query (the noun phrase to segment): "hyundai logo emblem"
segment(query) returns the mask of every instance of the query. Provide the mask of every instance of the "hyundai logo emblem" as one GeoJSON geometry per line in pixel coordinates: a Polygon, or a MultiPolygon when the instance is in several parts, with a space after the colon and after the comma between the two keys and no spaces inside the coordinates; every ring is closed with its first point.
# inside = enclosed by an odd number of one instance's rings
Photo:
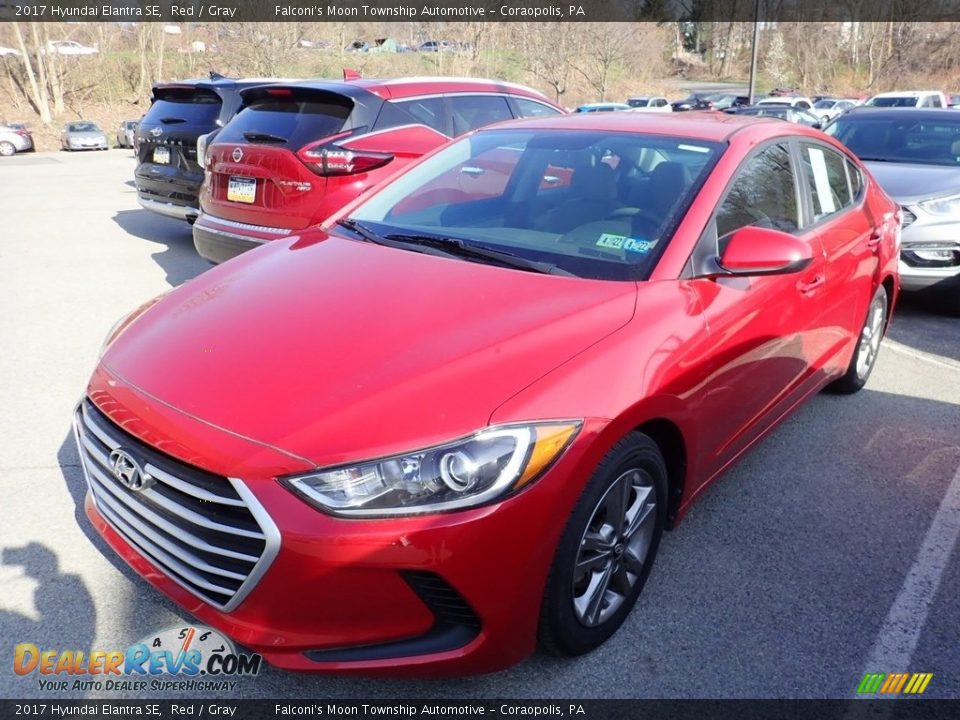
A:
{"type": "Polygon", "coordinates": [[[241,148],[238,147],[233,150],[232,157],[233,161],[238,163],[242,160],[243,156],[243,152],[241,148]]]}
{"type": "Polygon", "coordinates": [[[154,127],[148,132],[152,137],[157,138],[163,134],[164,130],[162,127],[154,127]]]}
{"type": "Polygon", "coordinates": [[[155,482],[153,478],[145,472],[137,461],[123,449],[119,448],[111,452],[109,458],[110,467],[115,478],[131,491],[138,492],[145,490],[155,482]]]}

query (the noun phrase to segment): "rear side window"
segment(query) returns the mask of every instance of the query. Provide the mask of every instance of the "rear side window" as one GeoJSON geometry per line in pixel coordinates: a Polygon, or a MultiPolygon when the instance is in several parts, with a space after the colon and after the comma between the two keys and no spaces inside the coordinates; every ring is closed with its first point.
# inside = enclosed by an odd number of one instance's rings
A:
{"type": "Polygon", "coordinates": [[[145,124],[161,123],[166,124],[187,124],[213,127],[221,111],[222,100],[218,94],[209,89],[184,87],[186,88],[155,88],[154,93],[154,101],[143,120],[145,124]]]}
{"type": "Polygon", "coordinates": [[[445,103],[443,97],[426,98],[398,101],[393,104],[409,113],[415,120],[449,137],[450,131],[447,115],[444,107],[445,103]]]}
{"type": "Polygon", "coordinates": [[[743,227],[752,226],[771,228],[791,233],[798,229],[798,211],[796,186],[789,151],[785,145],[778,144],[769,147],[750,158],[740,170],[726,198],[718,210],[716,219],[718,236],[722,238],[743,227]]]}
{"type": "Polygon", "coordinates": [[[315,141],[328,137],[341,131],[353,108],[353,101],[349,98],[332,92],[312,91],[308,93],[292,93],[288,95],[270,95],[254,99],[230,121],[217,137],[217,142],[230,143],[241,143],[248,142],[283,146],[295,151],[315,141]]]}
{"type": "Polygon", "coordinates": [[[546,104],[523,98],[518,98],[514,97],[513,101],[516,105],[519,117],[537,117],[559,115],[560,111],[546,104]]]}
{"type": "Polygon", "coordinates": [[[512,114],[504,97],[491,95],[474,95],[472,96],[454,96],[450,98],[452,107],[453,129],[454,137],[465,133],[496,122],[512,119],[512,114]]]}
{"type": "Polygon", "coordinates": [[[859,170],[851,161],[846,160],[848,175],[850,181],[853,200],[855,202],[859,199],[860,193],[863,185],[862,176],[859,170]]]}

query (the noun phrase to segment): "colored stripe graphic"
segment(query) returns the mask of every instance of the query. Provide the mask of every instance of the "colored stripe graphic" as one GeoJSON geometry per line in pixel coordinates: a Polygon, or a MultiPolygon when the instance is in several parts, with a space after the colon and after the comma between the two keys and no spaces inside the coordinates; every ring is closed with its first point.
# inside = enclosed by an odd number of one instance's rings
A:
{"type": "Polygon", "coordinates": [[[904,691],[905,694],[922,694],[926,689],[932,678],[932,673],[914,673],[911,677],[904,691]]]}
{"type": "Polygon", "coordinates": [[[886,673],[866,673],[863,679],[857,689],[857,693],[868,694],[876,693],[878,691],[886,676],[886,673]]]}
{"type": "Polygon", "coordinates": [[[887,694],[923,694],[933,677],[933,673],[866,673],[855,691],[859,694],[872,694],[876,693],[887,694]]]}

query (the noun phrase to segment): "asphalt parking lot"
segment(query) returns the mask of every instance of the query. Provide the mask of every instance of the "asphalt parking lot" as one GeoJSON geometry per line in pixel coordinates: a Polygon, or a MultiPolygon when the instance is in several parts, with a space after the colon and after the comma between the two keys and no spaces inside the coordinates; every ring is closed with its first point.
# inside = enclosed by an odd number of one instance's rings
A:
{"type": "MultiPolygon", "coordinates": [[[[818,396],[786,422],[708,492],[676,531],[667,535],[646,590],[623,629],[592,655],[564,662],[540,654],[507,671],[479,678],[413,681],[294,675],[270,669],[240,683],[235,697],[298,698],[661,697],[811,698],[852,697],[865,672],[933,672],[926,696],[960,698],[960,550],[955,542],[960,528],[960,320],[938,315],[924,304],[904,301],[867,389],[853,397],[818,396]]],[[[99,344],[119,315],[210,267],[195,254],[188,225],[141,211],[132,182],[134,161],[129,150],[104,153],[37,153],[2,159],[0,166],[0,400],[0,480],[6,496],[0,505],[0,697],[43,698],[36,676],[18,677],[11,670],[12,645],[26,641],[50,649],[122,649],[150,633],[189,619],[121,563],[93,532],[82,511],[84,483],[70,430],[71,412],[97,359],[99,344]]],[[[123,697],[137,693],[91,692],[58,696],[123,697]]]]}

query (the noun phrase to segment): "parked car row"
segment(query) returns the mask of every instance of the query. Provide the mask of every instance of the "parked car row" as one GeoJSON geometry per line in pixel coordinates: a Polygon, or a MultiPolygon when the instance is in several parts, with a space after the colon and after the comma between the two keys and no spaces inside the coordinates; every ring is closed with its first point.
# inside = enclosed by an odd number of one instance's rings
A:
{"type": "MultiPolygon", "coordinates": [[[[139,125],[136,182],[140,204],[149,210],[191,221],[197,251],[211,262],[221,262],[257,245],[293,234],[316,223],[422,155],[471,130],[511,118],[560,114],[563,110],[532,89],[498,81],[440,78],[412,78],[399,80],[283,81],[258,79],[199,81],[154,87],[152,106],[139,125]]],[[[483,173],[478,173],[475,184],[485,184],[483,173]]]]}

